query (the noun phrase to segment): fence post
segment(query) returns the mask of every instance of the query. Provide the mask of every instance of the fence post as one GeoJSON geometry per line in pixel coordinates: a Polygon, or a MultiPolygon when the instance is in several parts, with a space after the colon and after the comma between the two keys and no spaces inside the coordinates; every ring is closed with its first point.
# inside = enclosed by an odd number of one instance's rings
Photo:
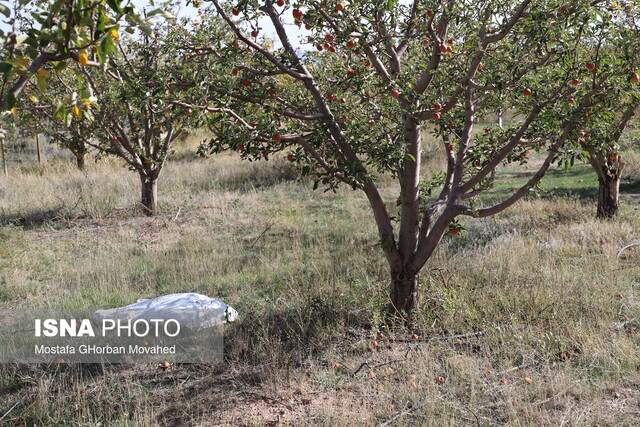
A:
{"type": "Polygon", "coordinates": [[[39,135],[37,132],[35,136],[36,141],[37,155],[38,164],[40,164],[42,163],[41,152],[41,148],[39,135]]]}
{"type": "Polygon", "coordinates": [[[8,176],[8,172],[6,155],[6,151],[5,147],[4,138],[0,138],[0,151],[2,154],[2,159],[4,174],[6,178],[8,176]]]}

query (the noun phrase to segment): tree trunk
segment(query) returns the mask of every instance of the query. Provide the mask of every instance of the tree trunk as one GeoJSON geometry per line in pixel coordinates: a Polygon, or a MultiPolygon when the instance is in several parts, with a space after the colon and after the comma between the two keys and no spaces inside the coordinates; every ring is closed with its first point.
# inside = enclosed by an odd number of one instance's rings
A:
{"type": "Polygon", "coordinates": [[[76,163],[77,167],[80,171],[84,171],[85,169],[85,156],[80,154],[79,154],[77,155],[76,156],[76,163]]]}
{"type": "Polygon", "coordinates": [[[153,216],[157,214],[157,178],[152,178],[142,173],[140,174],[141,184],[141,200],[146,216],[153,216]]]}
{"type": "Polygon", "coordinates": [[[619,207],[619,198],[620,174],[602,174],[599,178],[598,205],[597,206],[597,218],[604,219],[608,219],[616,217],[618,215],[619,207]]]}
{"type": "Polygon", "coordinates": [[[621,179],[625,166],[622,156],[615,154],[610,154],[606,157],[601,154],[592,153],[590,157],[590,164],[596,172],[598,176],[599,186],[596,218],[602,219],[610,219],[618,216],[619,206],[619,188],[621,179]]]}
{"type": "Polygon", "coordinates": [[[418,275],[411,270],[405,268],[405,271],[392,273],[391,302],[390,309],[393,314],[398,315],[406,319],[411,318],[412,312],[416,308],[417,296],[418,275]]]}

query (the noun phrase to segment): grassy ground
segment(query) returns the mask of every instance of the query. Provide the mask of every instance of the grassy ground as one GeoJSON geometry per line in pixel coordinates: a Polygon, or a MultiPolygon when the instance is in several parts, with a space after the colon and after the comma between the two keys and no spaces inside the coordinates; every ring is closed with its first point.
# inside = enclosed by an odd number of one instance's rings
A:
{"type": "MultiPolygon", "coordinates": [[[[464,219],[465,234],[447,237],[421,276],[420,313],[414,330],[386,330],[382,323],[387,292],[387,273],[366,201],[360,194],[344,189],[335,194],[314,191],[283,161],[240,163],[234,154],[199,160],[186,149],[167,167],[160,184],[161,218],[139,219],[136,176],[109,160],[90,165],[84,174],[63,163],[14,169],[9,180],[0,182],[0,308],[115,306],[171,292],[198,292],[223,299],[240,312],[239,322],[226,327],[225,362],[217,366],[181,365],[164,372],[147,365],[71,366],[0,366],[0,423],[15,425],[367,425],[378,424],[401,414],[392,425],[637,425],[640,421],[640,382],[637,319],[640,314],[640,263],[632,250],[620,261],[616,256],[619,247],[640,241],[640,218],[637,198],[626,198],[621,217],[613,223],[593,220],[595,178],[586,167],[551,174],[543,184],[544,191],[499,216],[483,220],[464,219]],[[385,334],[376,350],[371,343],[378,333],[385,334]],[[415,332],[424,340],[407,339],[415,332]]],[[[525,178],[514,174],[497,194],[525,178]]],[[[395,199],[396,189],[388,184],[383,189],[391,203],[395,199]]]]}

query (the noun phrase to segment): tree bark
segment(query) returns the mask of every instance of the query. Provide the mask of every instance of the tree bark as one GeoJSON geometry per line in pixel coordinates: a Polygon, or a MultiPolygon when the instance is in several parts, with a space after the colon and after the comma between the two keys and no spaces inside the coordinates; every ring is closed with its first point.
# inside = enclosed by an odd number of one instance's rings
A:
{"type": "Polygon", "coordinates": [[[598,204],[597,207],[597,218],[602,219],[609,219],[614,218],[618,215],[619,209],[619,195],[620,177],[618,174],[610,175],[606,174],[599,178],[598,204]]]}
{"type": "Polygon", "coordinates": [[[418,275],[411,269],[407,268],[403,271],[397,272],[392,272],[392,282],[390,299],[391,299],[390,309],[391,313],[399,316],[405,319],[410,319],[412,316],[412,312],[416,309],[417,295],[418,275]]]}
{"type": "Polygon", "coordinates": [[[77,167],[80,171],[84,171],[85,169],[85,156],[82,154],[77,154],[76,157],[76,163],[77,167]]]}
{"type": "Polygon", "coordinates": [[[141,185],[141,203],[143,207],[145,215],[150,216],[155,216],[157,213],[157,178],[153,178],[143,173],[140,173],[141,185]]]}
{"type": "Polygon", "coordinates": [[[610,155],[607,159],[604,155],[592,153],[590,160],[591,165],[598,175],[599,186],[596,217],[599,219],[611,219],[616,217],[619,212],[619,188],[622,175],[625,165],[620,155],[610,155]]]}

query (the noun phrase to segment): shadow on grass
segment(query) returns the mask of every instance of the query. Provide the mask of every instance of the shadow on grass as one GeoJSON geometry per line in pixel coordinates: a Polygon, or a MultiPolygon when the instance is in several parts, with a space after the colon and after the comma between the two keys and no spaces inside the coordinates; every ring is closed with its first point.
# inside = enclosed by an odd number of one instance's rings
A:
{"type": "Polygon", "coordinates": [[[21,227],[27,230],[38,228],[46,224],[57,221],[64,218],[63,209],[61,208],[55,208],[53,209],[39,210],[30,212],[26,215],[12,214],[0,214],[0,226],[7,226],[12,225],[21,227]]]}
{"type": "Polygon", "coordinates": [[[622,183],[621,181],[620,187],[620,191],[622,194],[627,193],[638,193],[639,196],[640,194],[640,180],[628,181],[624,181],[624,178],[622,183]]]}

